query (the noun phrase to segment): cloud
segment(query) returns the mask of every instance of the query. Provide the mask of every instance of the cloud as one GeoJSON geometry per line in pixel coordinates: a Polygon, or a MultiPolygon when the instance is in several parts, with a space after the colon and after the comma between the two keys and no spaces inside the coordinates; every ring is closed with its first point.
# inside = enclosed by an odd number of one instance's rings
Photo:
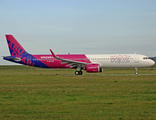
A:
{"type": "Polygon", "coordinates": [[[65,28],[52,26],[43,26],[47,28],[52,28],[56,29],[65,30],[72,31],[74,29],[69,28],[65,28]]]}

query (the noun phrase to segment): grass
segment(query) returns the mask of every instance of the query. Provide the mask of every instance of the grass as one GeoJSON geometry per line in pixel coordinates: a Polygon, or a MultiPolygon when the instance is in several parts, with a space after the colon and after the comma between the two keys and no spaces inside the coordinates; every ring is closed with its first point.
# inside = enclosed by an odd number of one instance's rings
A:
{"type": "Polygon", "coordinates": [[[155,120],[156,118],[156,70],[151,68],[139,69],[140,75],[133,75],[135,71],[134,69],[104,69],[103,73],[94,73],[96,74],[85,73],[81,76],[74,76],[74,70],[64,69],[53,69],[55,70],[47,69],[42,69],[25,66],[0,66],[0,119],[27,119],[25,120],[34,119],[66,119],[70,120],[81,119],[87,120],[94,119],[126,120],[148,120],[146,119],[155,120]]]}

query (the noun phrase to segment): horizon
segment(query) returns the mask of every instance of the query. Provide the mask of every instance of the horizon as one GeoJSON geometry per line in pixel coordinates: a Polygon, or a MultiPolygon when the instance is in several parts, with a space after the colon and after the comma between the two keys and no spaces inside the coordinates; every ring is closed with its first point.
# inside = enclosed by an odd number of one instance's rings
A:
{"type": "MultiPolygon", "coordinates": [[[[5,36],[7,34],[12,34],[15,38],[23,47],[27,51],[31,54],[50,54],[49,48],[53,50],[55,54],[69,54],[67,53],[76,54],[133,54],[133,53],[145,55],[151,57],[155,57],[156,46],[156,33],[155,35],[156,27],[156,1],[151,0],[125,1],[121,0],[117,1],[92,1],[86,0],[74,1],[70,0],[64,1],[38,1],[36,0],[32,1],[28,1],[7,0],[3,1],[0,1],[0,12],[1,16],[0,39],[1,41],[0,56],[10,56],[10,54],[5,36]]],[[[15,65],[17,64],[6,61],[1,57],[0,61],[0,65],[15,65]]]]}

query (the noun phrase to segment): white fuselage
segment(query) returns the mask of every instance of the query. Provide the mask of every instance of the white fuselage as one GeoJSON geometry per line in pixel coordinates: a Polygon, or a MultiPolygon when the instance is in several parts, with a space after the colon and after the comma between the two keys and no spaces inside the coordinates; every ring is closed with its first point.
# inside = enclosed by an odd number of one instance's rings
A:
{"type": "Polygon", "coordinates": [[[148,67],[153,65],[156,63],[152,60],[150,58],[149,60],[147,56],[138,54],[96,54],[94,55],[86,55],[89,60],[93,63],[97,63],[99,64],[101,68],[132,68],[136,67],[137,68],[144,67],[148,67]]]}

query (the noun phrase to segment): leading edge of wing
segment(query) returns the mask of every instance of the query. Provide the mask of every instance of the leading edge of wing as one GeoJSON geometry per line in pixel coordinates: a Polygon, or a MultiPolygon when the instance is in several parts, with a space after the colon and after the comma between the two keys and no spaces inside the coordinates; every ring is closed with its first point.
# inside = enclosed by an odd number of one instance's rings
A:
{"type": "Polygon", "coordinates": [[[80,66],[84,66],[88,64],[91,64],[89,63],[82,62],[70,60],[68,59],[64,59],[60,58],[54,54],[54,53],[50,48],[50,51],[52,55],[54,58],[59,60],[62,61],[62,64],[66,64],[64,63],[69,64],[66,66],[70,66],[71,65],[73,67],[80,66]]]}

